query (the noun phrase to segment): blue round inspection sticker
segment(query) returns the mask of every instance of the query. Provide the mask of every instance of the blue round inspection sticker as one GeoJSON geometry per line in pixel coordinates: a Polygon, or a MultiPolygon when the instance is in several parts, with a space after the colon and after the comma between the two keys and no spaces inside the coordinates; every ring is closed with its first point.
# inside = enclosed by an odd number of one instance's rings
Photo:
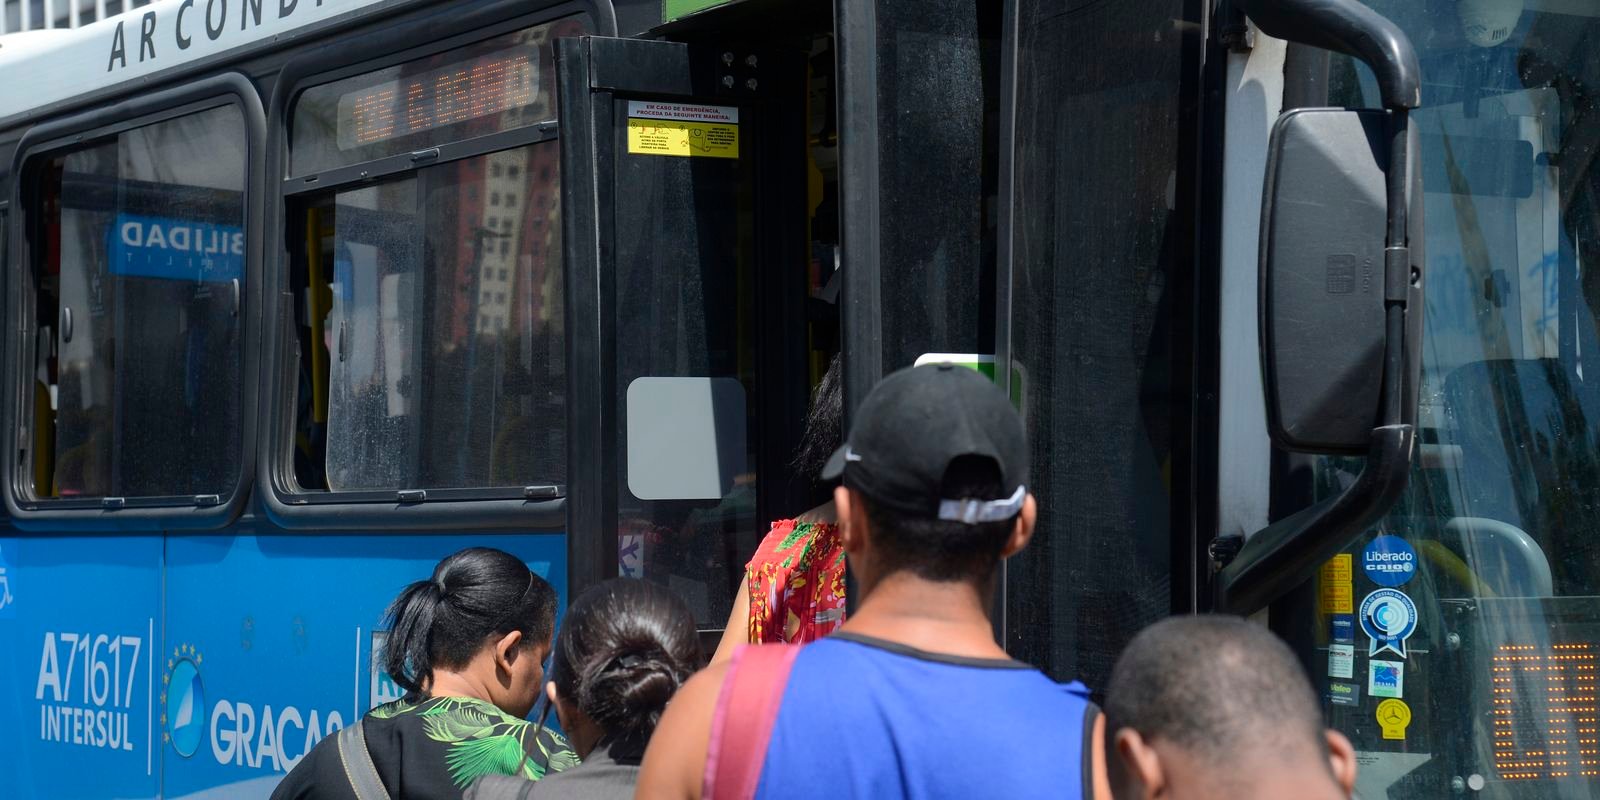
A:
{"type": "Polygon", "coordinates": [[[1369,579],[1379,586],[1398,587],[1408,582],[1413,576],[1417,568],[1416,553],[1410,545],[1398,536],[1380,535],[1368,545],[1362,555],[1362,569],[1369,579]]]}
{"type": "Polygon", "coordinates": [[[1369,594],[1361,603],[1358,616],[1363,632],[1371,639],[1369,655],[1376,655],[1386,650],[1393,652],[1402,658],[1406,657],[1405,642],[1416,630],[1418,619],[1417,610],[1412,600],[1400,590],[1389,588],[1380,588],[1369,594]]]}

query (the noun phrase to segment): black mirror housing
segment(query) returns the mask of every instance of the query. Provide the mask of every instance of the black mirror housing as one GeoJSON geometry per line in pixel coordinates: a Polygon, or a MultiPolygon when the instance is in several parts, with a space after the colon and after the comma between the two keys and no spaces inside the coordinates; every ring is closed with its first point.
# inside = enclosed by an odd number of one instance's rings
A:
{"type": "MultiPolygon", "coordinates": [[[[1301,109],[1284,113],[1275,124],[1271,138],[1264,191],[1260,256],[1260,330],[1269,433],[1277,446],[1297,452],[1364,454],[1370,448],[1374,427],[1415,420],[1421,325],[1421,270],[1421,236],[1410,236],[1407,263],[1394,275],[1386,245],[1390,150],[1389,112],[1375,110],[1301,109]],[[1402,351],[1407,357],[1404,371],[1386,370],[1386,306],[1398,300],[1408,306],[1402,351]],[[1400,376],[1405,420],[1384,419],[1384,376],[1400,376]]],[[[1416,131],[1406,131],[1411,179],[1405,182],[1411,213],[1406,216],[1414,233],[1422,218],[1416,131]]]]}

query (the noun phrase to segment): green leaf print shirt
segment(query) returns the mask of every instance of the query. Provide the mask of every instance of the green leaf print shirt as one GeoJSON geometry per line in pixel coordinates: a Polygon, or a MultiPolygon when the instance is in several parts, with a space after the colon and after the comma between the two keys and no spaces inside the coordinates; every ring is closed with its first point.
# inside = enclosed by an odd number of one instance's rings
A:
{"type": "MultiPolygon", "coordinates": [[[[399,700],[373,709],[365,718],[365,732],[369,753],[390,796],[396,800],[421,800],[425,798],[458,798],[479,777],[490,773],[520,776],[533,780],[578,764],[577,757],[563,738],[546,728],[535,735],[535,725],[511,716],[486,701],[461,697],[437,697],[414,702],[399,700]]],[[[272,795],[273,800],[348,800],[354,797],[337,751],[336,737],[329,736],[317,745],[291,772],[272,795]]]]}

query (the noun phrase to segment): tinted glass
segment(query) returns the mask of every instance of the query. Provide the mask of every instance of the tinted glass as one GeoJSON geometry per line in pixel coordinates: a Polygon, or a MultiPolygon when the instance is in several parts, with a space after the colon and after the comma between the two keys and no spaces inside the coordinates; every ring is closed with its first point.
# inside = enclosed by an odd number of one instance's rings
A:
{"type": "Polygon", "coordinates": [[[908,366],[924,353],[993,353],[994,329],[994,253],[999,40],[1000,4],[957,0],[880,0],[877,4],[880,249],[876,255],[881,273],[883,364],[885,373],[908,366]]]}
{"type": "MultiPolygon", "coordinates": [[[[1600,248],[1600,96],[1600,7],[1593,3],[1373,3],[1401,26],[1420,50],[1424,106],[1412,116],[1422,136],[1427,270],[1419,444],[1408,489],[1394,510],[1324,570],[1293,627],[1330,697],[1326,711],[1362,753],[1361,794],[1395,799],[1447,797],[1464,786],[1477,798],[1600,797],[1596,663],[1600,656],[1600,339],[1596,328],[1600,289],[1594,253],[1600,248]],[[1332,625],[1343,616],[1354,628],[1341,642],[1332,625]],[[1392,720],[1402,702],[1411,720],[1403,725],[1392,720]]],[[[1328,79],[1333,104],[1376,105],[1372,75],[1345,58],[1334,58],[1328,79]]],[[[1321,494],[1336,492],[1361,465],[1326,458],[1317,475],[1321,494]]]]}
{"type": "Polygon", "coordinates": [[[750,125],[740,125],[739,157],[679,157],[629,151],[627,119],[616,119],[615,293],[616,381],[619,413],[619,550],[621,574],[663,582],[688,601],[702,627],[719,628],[726,620],[746,559],[762,534],[757,518],[756,403],[750,179],[752,153],[759,152],[750,125]],[[709,489],[648,489],[661,482],[629,470],[629,463],[658,470],[630,453],[628,447],[669,442],[674,429],[702,423],[703,430],[716,431],[719,448],[684,448],[664,453],[688,474],[715,473],[709,489]],[[673,387],[696,384],[700,402],[685,401],[673,387]]]}
{"type": "Polygon", "coordinates": [[[512,486],[558,483],[565,478],[565,391],[559,225],[559,147],[552,141],[427,168],[398,181],[336,193],[312,209],[313,228],[305,272],[313,318],[302,331],[302,349],[322,348],[303,364],[302,392],[312,408],[302,410],[299,472],[303,488],[354,490],[512,486]]]}
{"type": "Polygon", "coordinates": [[[25,448],[32,452],[34,494],[43,497],[228,494],[239,473],[240,304],[246,275],[244,202],[246,143],[242,113],[226,106],[124,132],[90,147],[55,157],[42,169],[42,204],[36,210],[43,245],[34,249],[37,288],[36,358],[30,402],[33,422],[25,448]]]}
{"type": "Polygon", "coordinates": [[[1029,432],[1040,529],[1029,548],[1007,562],[1007,644],[1011,652],[1061,678],[1078,678],[1103,688],[1113,661],[1130,636],[1173,609],[1173,563],[1172,474],[1179,400],[1188,390],[1174,384],[1174,353],[1187,360],[1183,280],[1188,270],[1185,211],[1175,200],[1185,118],[1180,90],[1186,67],[1184,40],[1172,31],[1187,10],[1183,2],[1059,4],[1024,0],[1020,4],[1015,210],[1017,225],[1012,319],[1013,383],[1029,432]]]}
{"type": "Polygon", "coordinates": [[[480,136],[555,119],[552,39],[584,32],[582,18],[568,18],[304,90],[294,107],[290,159],[290,173],[298,176],[348,164],[425,149],[443,142],[480,136]]]}

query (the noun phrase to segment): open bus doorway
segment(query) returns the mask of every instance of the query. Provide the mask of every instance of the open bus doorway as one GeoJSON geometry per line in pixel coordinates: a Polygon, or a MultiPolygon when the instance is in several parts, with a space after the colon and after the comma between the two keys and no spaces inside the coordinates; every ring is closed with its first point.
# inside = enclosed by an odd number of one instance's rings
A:
{"type": "Polygon", "coordinates": [[[754,7],[732,3],[665,24],[655,32],[674,41],[571,38],[559,44],[562,137],[572,395],[571,562],[574,588],[618,573],[659,582],[686,598],[710,646],[720,636],[749,560],[773,519],[795,515],[819,503],[815,487],[791,468],[812,390],[839,349],[838,288],[837,136],[833,122],[831,14],[808,4],[754,7]]]}

